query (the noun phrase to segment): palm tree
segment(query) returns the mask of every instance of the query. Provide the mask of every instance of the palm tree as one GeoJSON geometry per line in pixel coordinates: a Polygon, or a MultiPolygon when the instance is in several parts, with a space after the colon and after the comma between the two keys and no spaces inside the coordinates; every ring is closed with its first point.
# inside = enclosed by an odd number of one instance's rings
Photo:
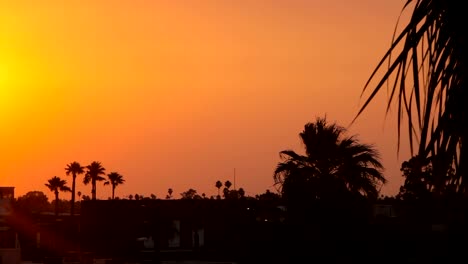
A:
{"type": "Polygon", "coordinates": [[[225,198],[227,198],[229,194],[230,190],[229,189],[232,185],[232,184],[228,179],[227,182],[226,180],[224,184],[225,188],[223,190],[223,194],[225,198]]]}
{"type": "Polygon", "coordinates": [[[232,184],[228,179],[224,184],[224,185],[228,190],[232,185],[232,184]]]}
{"type": "Polygon", "coordinates": [[[284,160],[278,164],[274,174],[275,184],[280,186],[281,192],[286,199],[296,200],[302,200],[305,194],[310,200],[323,199],[335,199],[340,196],[350,194],[371,198],[377,198],[378,194],[377,187],[386,182],[382,174],[383,167],[379,160],[379,153],[370,145],[360,144],[354,136],[349,137],[344,135],[347,130],[335,124],[327,124],[326,118],[317,118],[316,122],[306,124],[304,130],[299,134],[305,149],[305,156],[290,150],[280,151],[280,157],[284,160]]]}
{"type": "Polygon", "coordinates": [[[50,191],[54,192],[55,198],[55,214],[57,217],[58,213],[59,195],[59,191],[67,192],[72,190],[67,186],[66,185],[66,180],[62,180],[62,179],[56,176],[55,176],[48,180],[48,182],[44,185],[48,187],[50,191]]]}
{"type": "Polygon", "coordinates": [[[118,185],[123,184],[125,181],[122,175],[116,172],[112,172],[107,175],[108,179],[108,180],[104,182],[104,185],[109,185],[109,183],[112,187],[112,199],[114,199],[115,189],[118,185]]]}
{"type": "Polygon", "coordinates": [[[219,179],[217,182],[216,180],[215,186],[218,190],[218,199],[220,196],[220,189],[223,185],[223,184],[219,179]]]}
{"type": "MultiPolygon", "coordinates": [[[[419,141],[417,157],[432,159],[434,173],[433,177],[442,178],[454,167],[458,182],[457,191],[461,193],[467,192],[468,184],[466,169],[468,153],[461,142],[466,141],[468,130],[463,126],[468,112],[467,74],[468,60],[466,31],[463,26],[466,19],[466,14],[463,1],[449,0],[408,0],[403,9],[413,7],[411,18],[399,34],[394,36],[393,43],[373,72],[365,86],[363,93],[370,86],[372,81],[379,77],[374,87],[357,116],[364,110],[386,83],[391,82],[387,110],[392,102],[398,100],[398,140],[400,140],[401,121],[407,117],[411,154],[415,156],[413,146],[415,141],[419,141]],[[388,61],[388,68],[380,72],[388,61]]],[[[433,179],[441,186],[433,186],[436,192],[444,188],[444,181],[440,179],[433,179]]]]}
{"type": "Polygon", "coordinates": [[[67,165],[65,169],[66,171],[66,175],[72,175],[72,185],[71,194],[72,192],[71,201],[71,207],[70,212],[72,217],[74,215],[75,201],[75,193],[76,187],[75,189],[76,176],[84,173],[84,167],[80,165],[81,164],[75,161],[68,164],[67,165]]]}
{"type": "Polygon", "coordinates": [[[96,182],[106,180],[100,175],[105,175],[105,169],[101,164],[101,163],[97,161],[93,161],[90,165],[86,166],[86,171],[83,183],[86,185],[90,183],[91,181],[92,186],[92,190],[91,192],[92,196],[92,200],[96,200],[96,182]]]}

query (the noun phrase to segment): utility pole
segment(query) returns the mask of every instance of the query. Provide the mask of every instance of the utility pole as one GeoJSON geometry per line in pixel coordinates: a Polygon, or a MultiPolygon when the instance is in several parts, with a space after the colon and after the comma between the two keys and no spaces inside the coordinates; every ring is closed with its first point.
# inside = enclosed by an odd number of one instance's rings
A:
{"type": "Polygon", "coordinates": [[[236,170],[234,167],[234,178],[233,182],[234,190],[236,190],[236,170]]]}

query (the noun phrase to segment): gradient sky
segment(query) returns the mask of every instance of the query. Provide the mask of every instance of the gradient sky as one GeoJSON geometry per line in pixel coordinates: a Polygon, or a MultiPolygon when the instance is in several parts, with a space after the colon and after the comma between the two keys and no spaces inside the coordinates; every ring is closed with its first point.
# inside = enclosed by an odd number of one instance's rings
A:
{"type": "MultiPolygon", "coordinates": [[[[175,196],[191,187],[210,196],[218,193],[213,183],[232,179],[236,169],[236,187],[243,187],[249,195],[263,193],[267,189],[273,190],[273,170],[280,160],[278,152],[285,149],[302,150],[298,135],[305,123],[326,115],[329,121],[348,127],[363,102],[360,95],[365,82],[389,45],[398,16],[405,1],[283,0],[164,0],[112,0],[0,0],[0,186],[16,186],[16,197],[36,189],[52,195],[44,185],[51,176],[61,176],[71,184],[71,177],[65,176],[65,165],[73,161],[86,165],[95,160],[100,161],[108,172],[117,171],[128,181],[116,190],[117,197],[135,194],[165,196],[168,188],[173,188],[175,196]]],[[[362,143],[373,143],[381,153],[389,182],[382,190],[384,194],[396,194],[402,181],[400,163],[409,158],[409,149],[403,146],[398,157],[395,118],[391,115],[385,120],[385,95],[381,95],[349,129],[349,134],[357,134],[362,143]]],[[[97,194],[102,200],[110,196],[110,187],[98,185],[97,194]]],[[[89,196],[92,186],[84,186],[80,179],[76,189],[89,196]]],[[[61,194],[61,198],[69,198],[69,194],[61,194]]]]}

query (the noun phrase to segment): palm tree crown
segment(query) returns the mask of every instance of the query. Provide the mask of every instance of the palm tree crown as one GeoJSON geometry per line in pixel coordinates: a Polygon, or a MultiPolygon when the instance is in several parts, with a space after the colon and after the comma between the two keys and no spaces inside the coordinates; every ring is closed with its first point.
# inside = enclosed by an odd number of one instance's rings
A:
{"type": "Polygon", "coordinates": [[[84,167],[80,165],[81,164],[75,161],[68,164],[67,165],[65,169],[66,171],[66,175],[72,175],[72,186],[71,193],[72,191],[71,204],[71,213],[72,217],[74,215],[75,195],[76,189],[75,185],[76,181],[76,176],[84,173],[84,167]]]}
{"type": "Polygon", "coordinates": [[[379,184],[384,184],[386,181],[382,174],[383,167],[379,160],[379,153],[370,145],[360,144],[354,136],[348,137],[344,135],[345,129],[334,124],[327,124],[325,118],[317,118],[317,122],[306,124],[304,130],[300,133],[300,137],[305,147],[305,156],[290,150],[281,151],[280,156],[283,161],[278,164],[274,173],[275,184],[279,185],[285,198],[306,194],[314,199],[336,198],[340,195],[347,194],[355,194],[367,197],[377,197],[377,188],[379,184]]]}
{"type": "Polygon", "coordinates": [[[105,175],[105,169],[101,164],[101,163],[97,161],[93,161],[90,165],[86,166],[86,172],[83,183],[86,185],[90,183],[91,181],[92,187],[92,192],[91,190],[92,196],[92,200],[96,200],[96,182],[105,180],[106,179],[100,175],[105,175]]]}
{"type": "Polygon", "coordinates": [[[58,215],[58,211],[59,193],[61,191],[65,191],[63,192],[71,191],[71,189],[67,186],[66,185],[66,180],[64,180],[56,176],[55,176],[50,179],[49,179],[45,185],[45,186],[49,188],[50,191],[54,192],[55,198],[55,214],[58,215]]]}
{"type": "Polygon", "coordinates": [[[124,183],[125,181],[123,178],[123,176],[117,172],[112,172],[107,175],[108,179],[108,180],[104,182],[104,185],[109,185],[109,183],[112,187],[112,199],[116,198],[115,197],[114,195],[115,193],[115,188],[119,185],[124,183]]]}

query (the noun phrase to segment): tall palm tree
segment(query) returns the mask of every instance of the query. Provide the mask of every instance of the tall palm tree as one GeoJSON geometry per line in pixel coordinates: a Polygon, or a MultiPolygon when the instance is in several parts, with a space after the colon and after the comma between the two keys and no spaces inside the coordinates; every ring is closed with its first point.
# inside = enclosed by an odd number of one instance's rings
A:
{"type": "MultiPolygon", "coordinates": [[[[468,161],[467,149],[461,144],[466,140],[468,131],[464,125],[468,112],[467,73],[468,59],[466,30],[464,26],[467,19],[463,1],[449,0],[408,0],[403,9],[413,8],[411,17],[400,33],[394,36],[392,44],[379,63],[366,84],[363,92],[372,85],[374,87],[357,116],[359,116],[385,84],[389,84],[390,93],[387,110],[396,99],[398,106],[398,140],[400,140],[401,121],[407,117],[410,144],[412,155],[415,141],[419,142],[417,156],[431,159],[433,164],[433,177],[439,178],[443,177],[454,167],[456,176],[460,179],[457,188],[458,192],[465,193],[468,187],[468,183],[466,168],[468,161]],[[388,68],[382,69],[386,63],[388,63],[388,68]],[[371,83],[378,77],[376,84],[371,83]]],[[[436,192],[445,186],[433,186],[436,192]]],[[[433,179],[440,185],[444,184],[443,180],[433,179]]]]}
{"type": "Polygon", "coordinates": [[[218,190],[218,197],[220,197],[220,189],[223,185],[223,184],[219,179],[217,182],[216,180],[215,186],[218,190]]]}
{"type": "Polygon", "coordinates": [[[298,154],[292,150],[284,150],[279,153],[283,161],[278,164],[274,173],[275,184],[279,186],[283,195],[287,200],[306,196],[310,199],[334,199],[341,195],[353,194],[371,198],[377,198],[377,187],[387,181],[382,174],[383,167],[379,160],[379,153],[370,145],[362,144],[353,136],[345,136],[345,129],[335,124],[327,124],[326,118],[317,118],[316,123],[307,123],[300,136],[305,148],[305,155],[298,154]]]}
{"type": "Polygon", "coordinates": [[[100,162],[96,161],[93,161],[90,165],[86,166],[86,171],[83,183],[86,185],[90,183],[91,181],[92,186],[92,190],[91,192],[92,196],[92,200],[96,200],[96,182],[105,180],[106,179],[100,175],[105,175],[105,169],[100,162]]]}
{"type": "Polygon", "coordinates": [[[58,213],[59,195],[59,191],[67,192],[72,190],[67,186],[66,185],[66,180],[64,180],[56,176],[55,176],[50,179],[49,179],[45,185],[46,186],[48,187],[50,191],[54,192],[55,198],[55,214],[57,217],[58,213]]]}
{"type": "Polygon", "coordinates": [[[66,171],[66,175],[72,175],[72,183],[71,194],[72,192],[71,201],[71,210],[70,208],[71,216],[75,215],[74,214],[75,202],[75,193],[76,189],[75,184],[76,180],[76,176],[84,173],[84,167],[80,165],[81,164],[75,161],[68,164],[67,165],[65,169],[66,171]]]}
{"type": "Polygon", "coordinates": [[[112,187],[112,199],[114,199],[115,189],[117,186],[123,184],[125,181],[122,175],[116,172],[112,172],[108,174],[107,173],[108,180],[104,182],[104,185],[109,185],[109,183],[112,187]]]}

